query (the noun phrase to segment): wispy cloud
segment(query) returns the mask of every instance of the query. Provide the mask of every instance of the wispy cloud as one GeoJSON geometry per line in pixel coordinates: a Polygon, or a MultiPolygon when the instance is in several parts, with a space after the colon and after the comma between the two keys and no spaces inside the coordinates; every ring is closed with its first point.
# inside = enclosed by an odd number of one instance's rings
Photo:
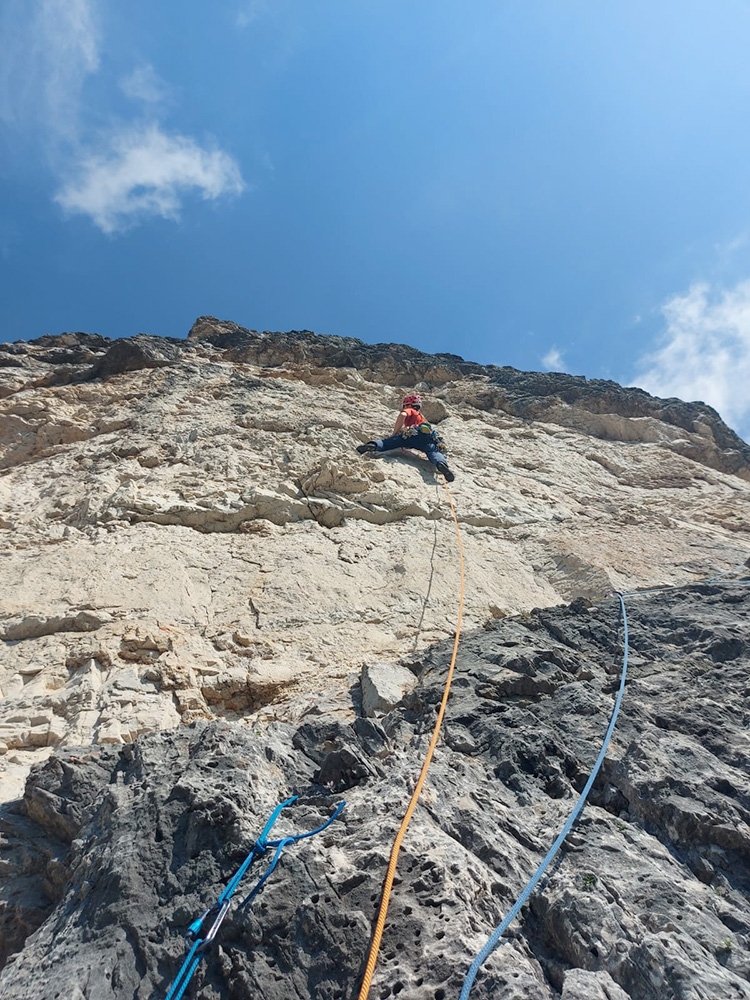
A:
{"type": "Polygon", "coordinates": [[[659,349],[641,357],[635,383],[655,395],[703,401],[717,409],[725,420],[747,438],[750,429],[750,280],[743,280],[731,289],[714,289],[706,283],[696,283],[683,295],[675,295],[663,305],[662,310],[666,323],[659,349]]]}
{"type": "Polygon", "coordinates": [[[125,230],[148,215],[174,220],[179,218],[182,195],[193,189],[205,199],[215,199],[224,194],[239,194],[244,186],[236,161],[222,150],[206,150],[189,137],[165,134],[156,123],[143,127],[130,128],[115,134],[102,150],[85,153],[76,165],[75,174],[56,196],[56,201],[68,212],[88,215],[102,231],[109,234],[125,230]]]}
{"type": "Polygon", "coordinates": [[[172,89],[158,74],[151,64],[142,64],[134,68],[132,72],[120,80],[120,88],[125,95],[133,100],[142,102],[149,105],[159,105],[171,97],[172,89]]]}
{"type": "Polygon", "coordinates": [[[738,251],[746,248],[749,242],[748,235],[748,231],[743,231],[733,238],[723,243],[714,244],[714,248],[721,260],[724,261],[736,254],[738,251]]]}
{"type": "MultiPolygon", "coordinates": [[[[0,11],[3,57],[0,61],[0,117],[13,131],[42,145],[59,187],[53,199],[70,214],[86,214],[104,233],[115,234],[152,216],[178,220],[184,197],[192,191],[207,200],[241,192],[244,186],[237,162],[220,148],[204,146],[189,136],[164,128],[160,121],[172,89],[149,63],[141,63],[119,82],[122,92],[147,107],[139,109],[139,120],[125,124],[111,117],[109,130],[101,131],[101,110],[97,108],[97,132],[90,127],[92,116],[86,102],[86,83],[99,72],[103,48],[99,0],[2,0],[0,11]]],[[[99,87],[99,102],[104,91],[99,87]]]]}
{"type": "Polygon", "coordinates": [[[561,353],[556,347],[552,347],[541,359],[546,370],[557,371],[564,371],[564,361],[561,353]]]}
{"type": "Polygon", "coordinates": [[[7,124],[25,128],[31,123],[46,130],[49,139],[74,138],[78,129],[81,94],[86,78],[97,71],[100,63],[98,18],[95,0],[39,0],[32,4],[25,0],[5,0],[0,17],[0,33],[3,39],[3,57],[0,65],[0,116],[7,124]]]}

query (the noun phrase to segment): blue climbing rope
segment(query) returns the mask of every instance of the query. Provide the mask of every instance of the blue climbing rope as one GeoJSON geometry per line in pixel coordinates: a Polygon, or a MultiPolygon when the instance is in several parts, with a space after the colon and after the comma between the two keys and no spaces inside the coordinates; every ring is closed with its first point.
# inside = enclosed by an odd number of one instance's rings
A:
{"type": "Polygon", "coordinates": [[[181,1000],[206,950],[214,939],[229,908],[233,896],[251,865],[271,848],[275,848],[274,854],[267,868],[239,906],[242,910],[256,897],[275,868],[285,847],[313,836],[323,831],[337,819],[345,805],[344,801],[339,803],[331,816],[320,826],[310,831],[273,840],[268,839],[272,829],[283,809],[297,800],[296,795],[279,804],[274,810],[241,866],[229,881],[214,905],[210,907],[190,925],[185,936],[193,943],[178,973],[170,987],[165,1000],[181,1000]],[[211,916],[213,921],[209,929],[204,932],[204,925],[211,916]]]}
{"type": "Polygon", "coordinates": [[[549,851],[505,918],[494,931],[469,968],[458,1000],[468,1000],[471,989],[478,972],[483,964],[498,944],[503,935],[529,898],[563,843],[584,806],[591,788],[601,767],[614,730],[624,691],[627,673],[628,655],[628,629],[627,614],[623,594],[616,592],[619,601],[624,630],[624,649],[620,685],[602,747],[589,777],[572,812],[549,851]]]}

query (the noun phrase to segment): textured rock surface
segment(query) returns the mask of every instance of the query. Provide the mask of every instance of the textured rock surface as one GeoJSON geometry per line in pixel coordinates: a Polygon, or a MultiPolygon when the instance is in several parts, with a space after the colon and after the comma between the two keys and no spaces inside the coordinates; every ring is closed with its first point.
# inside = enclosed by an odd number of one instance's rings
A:
{"type": "Polygon", "coordinates": [[[615,984],[608,974],[600,972],[595,973],[577,969],[566,972],[562,996],[562,1000],[627,1000],[627,994],[615,984]]]}
{"type": "Polygon", "coordinates": [[[356,443],[390,427],[404,384],[427,383],[427,415],[444,429],[458,475],[454,488],[467,556],[467,626],[580,596],[598,597],[615,588],[687,582],[743,562],[750,552],[750,451],[708,408],[575,377],[478,366],[450,356],[304,333],[261,335],[204,317],[185,341],[143,336],[114,342],[95,335],[71,334],[0,346],[0,752],[3,795],[19,795],[30,763],[57,745],[126,743],[138,735],[202,718],[243,719],[255,713],[299,722],[309,712],[335,711],[351,719],[353,690],[363,661],[405,662],[452,632],[456,589],[455,545],[445,494],[425,462],[410,455],[363,459],[353,451],[356,443]]]}
{"type": "MultiPolygon", "coordinates": [[[[140,998],[163,995],[185,952],[181,932],[216,896],[241,861],[274,805],[292,792],[301,796],[278,824],[281,833],[314,827],[342,796],[348,803],[342,817],[321,836],[289,848],[260,898],[247,910],[233,909],[200,971],[196,996],[350,997],[358,985],[390,842],[421,760],[450,650],[448,642],[430,651],[416,691],[379,723],[321,717],[297,727],[275,722],[263,732],[217,721],[141,738],[133,746],[59,751],[31,775],[21,807],[3,818],[8,858],[25,880],[15,913],[28,926],[52,913],[0,975],[0,995],[25,1000],[59,997],[140,998]]],[[[588,1000],[750,998],[750,813],[748,711],[750,581],[698,586],[630,600],[632,671],[615,737],[589,804],[547,880],[479,976],[474,997],[588,1000]]],[[[469,962],[529,877],[567,816],[596,756],[611,710],[621,639],[614,600],[587,609],[583,602],[496,623],[465,641],[441,745],[402,855],[373,995],[456,996],[469,962]]]]}
{"type": "Polygon", "coordinates": [[[415,685],[416,681],[413,673],[407,668],[398,664],[376,663],[364,663],[361,678],[362,696],[362,712],[367,717],[384,714],[394,708],[415,685]]]}
{"type": "Polygon", "coordinates": [[[342,791],[350,802],[335,831],[289,850],[279,873],[252,911],[227,921],[220,951],[206,965],[201,995],[350,996],[357,983],[389,843],[419,765],[455,625],[458,573],[447,497],[424,461],[410,454],[360,458],[353,446],[390,428],[404,385],[427,393],[425,412],[449,441],[467,570],[465,641],[442,744],[402,862],[394,919],[373,995],[447,996],[457,988],[469,960],[546,849],[593,761],[609,710],[617,652],[610,605],[585,607],[611,591],[667,584],[692,587],[634,600],[633,675],[623,721],[588,810],[566,854],[476,986],[481,995],[510,1000],[556,997],[700,1000],[748,996],[747,594],[736,570],[750,554],[750,451],[709,408],[567,375],[524,373],[406,349],[301,333],[263,335],[203,317],[185,341],[144,336],[118,341],[81,333],[0,346],[0,790],[3,855],[0,883],[1,998],[159,996],[180,963],[182,929],[227,878],[278,799],[299,790],[301,803],[283,820],[295,828],[317,823],[342,791]],[[366,720],[361,666],[378,661],[423,679],[384,719],[366,720]],[[569,611],[539,609],[574,600],[569,611]],[[718,572],[721,582],[693,584],[718,572]]]}

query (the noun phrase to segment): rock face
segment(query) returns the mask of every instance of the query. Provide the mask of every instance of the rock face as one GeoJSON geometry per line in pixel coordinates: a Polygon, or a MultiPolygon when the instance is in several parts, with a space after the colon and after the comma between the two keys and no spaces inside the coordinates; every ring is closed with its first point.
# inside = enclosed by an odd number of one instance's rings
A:
{"type": "Polygon", "coordinates": [[[706,406],[659,400],[609,383],[477,366],[456,358],[309,334],[260,334],[203,318],[185,342],[145,336],[115,341],[81,333],[0,347],[0,605],[1,667],[0,742],[7,794],[19,794],[30,761],[56,745],[131,741],[137,735],[201,718],[239,719],[258,712],[299,722],[309,711],[353,711],[349,695],[364,661],[407,662],[453,630],[456,577],[454,540],[446,498],[428,464],[413,455],[360,458],[353,446],[389,428],[406,380],[428,381],[426,412],[447,437],[458,476],[454,487],[467,561],[467,626],[581,596],[593,598],[617,588],[688,582],[743,562],[750,551],[748,448],[706,406]]]}
{"type": "Polygon", "coordinates": [[[747,596],[741,567],[750,552],[750,450],[709,408],[568,375],[525,373],[402,348],[304,333],[262,334],[204,316],[183,342],[145,335],[123,340],[77,333],[0,346],[0,816],[5,862],[0,874],[0,998],[161,996],[181,961],[183,928],[219,892],[278,800],[299,792],[280,829],[317,826],[341,793],[349,800],[344,816],[319,838],[290,847],[259,901],[224,924],[220,947],[203,966],[200,996],[274,994],[344,998],[357,986],[389,844],[420,763],[455,627],[458,579],[454,533],[446,495],[427,463],[412,454],[360,458],[354,445],[389,430],[405,386],[426,394],[425,413],[447,439],[466,563],[465,634],[443,739],[402,860],[392,926],[373,990],[383,1000],[404,990],[437,1000],[458,989],[467,964],[550,843],[595,757],[609,710],[618,647],[611,603],[591,605],[612,591],[671,585],[671,592],[633,599],[633,673],[617,738],[568,850],[475,987],[492,998],[718,998],[747,996],[747,596]]]}
{"type": "MultiPolygon", "coordinates": [[[[236,723],[203,722],[139,739],[133,746],[59,751],[32,772],[21,804],[4,819],[9,862],[16,870],[16,922],[43,923],[0,976],[0,995],[25,1000],[163,996],[187,949],[181,936],[189,922],[211,904],[242,861],[274,806],[294,792],[299,798],[278,821],[279,836],[317,827],[342,797],[348,802],[343,814],[323,835],[289,847],[261,895],[246,909],[234,906],[200,968],[195,996],[351,997],[360,980],[390,843],[420,764],[451,649],[448,642],[429,651],[417,689],[378,723],[362,719],[348,725],[324,715],[297,727],[275,722],[260,734],[236,723]]],[[[750,997],[750,811],[747,679],[750,662],[750,580],[697,586],[628,600],[632,653],[629,680],[618,726],[590,802],[543,884],[478,977],[473,997],[596,1000],[750,997]]],[[[445,729],[420,808],[405,840],[373,995],[456,996],[474,953],[510,906],[567,817],[598,752],[612,706],[623,639],[614,599],[589,608],[582,602],[492,624],[465,639],[445,729]]]]}

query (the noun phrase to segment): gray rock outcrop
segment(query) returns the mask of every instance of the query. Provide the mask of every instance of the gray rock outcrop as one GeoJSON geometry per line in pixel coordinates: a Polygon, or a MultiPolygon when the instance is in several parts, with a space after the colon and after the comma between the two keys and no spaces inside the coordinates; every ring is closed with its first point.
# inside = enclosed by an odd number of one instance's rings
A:
{"type": "MultiPolygon", "coordinates": [[[[0,977],[0,996],[17,1000],[50,1000],[54,997],[141,998],[163,996],[185,953],[183,930],[215,898],[242,860],[274,806],[291,793],[300,795],[278,823],[280,834],[316,827],[343,796],[345,812],[323,835],[288,848],[262,894],[247,910],[234,906],[199,971],[195,996],[351,997],[359,984],[388,851],[426,744],[450,651],[450,643],[434,647],[421,663],[419,686],[379,723],[361,719],[351,725],[321,716],[298,728],[279,722],[258,733],[236,724],[202,723],[140,738],[133,746],[59,750],[29,777],[22,804],[2,818],[8,859],[4,884],[22,886],[3,924],[6,951],[15,952],[0,977]],[[21,951],[19,938],[37,926],[21,951]]],[[[541,886],[479,976],[472,996],[497,1000],[624,1000],[750,998],[750,810],[747,678],[750,665],[750,580],[709,583],[628,599],[632,666],[616,734],[585,811],[541,886]]],[[[445,728],[423,798],[403,848],[373,996],[456,997],[471,959],[530,876],[567,816],[599,750],[617,684],[622,635],[614,599],[587,608],[585,601],[492,623],[463,642],[445,728]]]]}

